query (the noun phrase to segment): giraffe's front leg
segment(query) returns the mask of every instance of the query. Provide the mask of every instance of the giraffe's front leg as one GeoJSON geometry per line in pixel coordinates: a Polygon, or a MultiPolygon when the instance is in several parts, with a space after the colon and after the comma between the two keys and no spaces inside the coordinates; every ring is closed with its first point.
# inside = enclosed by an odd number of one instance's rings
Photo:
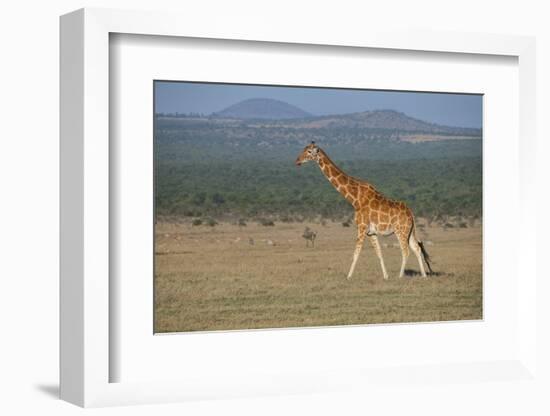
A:
{"type": "Polygon", "coordinates": [[[361,225],[359,226],[358,227],[358,233],[356,243],[355,252],[354,250],[353,260],[347,277],[348,281],[352,277],[358,258],[361,251],[366,234],[367,229],[365,225],[361,225]]]}
{"type": "Polygon", "coordinates": [[[382,253],[378,239],[376,235],[369,235],[369,239],[379,259],[383,274],[383,278],[386,280],[389,278],[386,269],[382,253]]]}

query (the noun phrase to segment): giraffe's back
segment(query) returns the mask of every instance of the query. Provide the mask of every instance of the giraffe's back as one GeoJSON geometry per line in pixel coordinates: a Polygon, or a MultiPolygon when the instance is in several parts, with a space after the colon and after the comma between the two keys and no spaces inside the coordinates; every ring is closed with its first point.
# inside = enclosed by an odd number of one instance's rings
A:
{"type": "Polygon", "coordinates": [[[369,184],[361,184],[361,194],[356,209],[356,220],[357,224],[363,224],[367,226],[370,234],[377,234],[388,235],[396,232],[404,232],[410,230],[413,222],[413,216],[412,211],[404,202],[395,200],[388,198],[369,184]]]}

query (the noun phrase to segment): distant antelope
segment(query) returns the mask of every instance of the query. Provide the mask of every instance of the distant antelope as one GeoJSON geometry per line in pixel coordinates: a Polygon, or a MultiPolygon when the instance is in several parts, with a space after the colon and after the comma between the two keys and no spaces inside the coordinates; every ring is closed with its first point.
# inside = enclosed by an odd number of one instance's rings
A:
{"type": "Polygon", "coordinates": [[[316,238],[316,232],[315,232],[308,227],[306,227],[302,236],[306,241],[306,247],[309,247],[309,241],[311,241],[312,245],[313,248],[314,246],[314,242],[316,238]]]}

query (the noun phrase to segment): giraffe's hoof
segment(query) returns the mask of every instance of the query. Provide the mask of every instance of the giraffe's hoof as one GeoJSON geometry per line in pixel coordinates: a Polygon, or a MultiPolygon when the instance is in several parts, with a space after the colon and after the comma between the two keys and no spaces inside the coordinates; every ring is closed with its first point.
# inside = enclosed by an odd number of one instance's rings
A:
{"type": "Polygon", "coordinates": [[[389,276],[387,275],[386,274],[383,278],[385,279],[383,280],[389,280],[389,276]]]}
{"type": "Polygon", "coordinates": [[[351,277],[353,276],[349,275],[345,278],[349,281],[350,279],[351,281],[351,277]]]}

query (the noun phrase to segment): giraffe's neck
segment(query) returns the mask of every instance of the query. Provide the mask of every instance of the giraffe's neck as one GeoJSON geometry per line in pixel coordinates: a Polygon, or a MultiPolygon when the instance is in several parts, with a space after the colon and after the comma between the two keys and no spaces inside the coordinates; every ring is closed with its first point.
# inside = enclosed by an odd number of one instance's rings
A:
{"type": "Polygon", "coordinates": [[[342,194],[344,198],[354,206],[356,205],[358,201],[359,185],[356,180],[345,173],[332,161],[324,151],[320,150],[320,156],[319,154],[318,164],[321,170],[328,180],[340,194],[342,194]]]}

